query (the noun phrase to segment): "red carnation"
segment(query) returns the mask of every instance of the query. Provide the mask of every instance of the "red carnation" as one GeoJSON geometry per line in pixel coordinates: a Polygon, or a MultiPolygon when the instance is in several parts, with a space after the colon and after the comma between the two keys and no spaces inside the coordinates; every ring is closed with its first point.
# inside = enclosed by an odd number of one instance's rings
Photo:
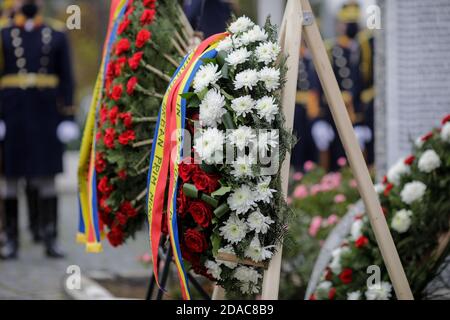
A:
{"type": "Polygon", "coordinates": [[[191,215],[196,223],[200,226],[204,228],[207,228],[210,224],[212,220],[213,213],[211,207],[202,201],[198,200],[193,200],[189,206],[188,211],[191,215]]]}
{"type": "Polygon", "coordinates": [[[134,130],[128,130],[124,132],[119,136],[118,140],[120,144],[125,145],[130,144],[128,143],[135,140],[135,134],[134,130]]]}
{"type": "Polygon", "coordinates": [[[138,82],[138,81],[137,77],[131,77],[128,82],[127,85],[127,94],[131,96],[134,92],[136,86],[138,82]]]}
{"type": "Polygon", "coordinates": [[[122,74],[122,70],[127,61],[126,57],[121,57],[117,59],[114,65],[114,72],[115,76],[120,76],[122,74]]]}
{"type": "Polygon", "coordinates": [[[110,149],[114,148],[115,142],[115,132],[114,128],[109,128],[105,130],[105,134],[103,138],[103,141],[106,147],[110,149]]]}
{"type": "Polygon", "coordinates": [[[184,218],[186,214],[187,209],[189,204],[188,198],[185,195],[182,189],[182,187],[181,186],[177,194],[177,213],[180,217],[184,218]]]}
{"type": "Polygon", "coordinates": [[[348,284],[352,282],[352,269],[350,268],[345,268],[339,275],[340,280],[345,284],[348,284]]]}
{"type": "Polygon", "coordinates": [[[411,155],[405,159],[404,162],[407,165],[412,165],[413,161],[414,163],[415,157],[416,156],[411,155]]]}
{"type": "Polygon", "coordinates": [[[142,48],[151,37],[151,33],[149,30],[143,29],[139,31],[136,37],[136,47],[138,48],[142,48]]]}
{"type": "Polygon", "coordinates": [[[424,141],[428,141],[431,137],[432,139],[433,133],[432,131],[430,132],[425,135],[421,137],[421,141],[426,142],[424,141]]]}
{"type": "Polygon", "coordinates": [[[126,38],[122,38],[124,39],[119,40],[117,44],[116,43],[116,48],[115,53],[118,57],[119,56],[124,53],[128,51],[129,50],[131,46],[130,41],[126,38]]]}
{"type": "Polygon", "coordinates": [[[112,99],[116,101],[120,99],[122,95],[123,91],[123,89],[122,85],[115,85],[113,88],[111,95],[112,99]]]}
{"type": "Polygon", "coordinates": [[[190,157],[183,160],[182,161],[179,166],[179,174],[183,182],[189,182],[197,168],[197,166],[194,162],[193,158],[190,157]]]}
{"type": "Polygon", "coordinates": [[[368,238],[362,235],[355,241],[355,247],[357,248],[361,248],[367,245],[368,243],[368,238]]]}
{"type": "Polygon", "coordinates": [[[128,63],[129,67],[133,70],[135,70],[138,68],[141,61],[144,53],[143,51],[138,51],[140,52],[135,53],[132,57],[128,59],[128,63]]]}
{"type": "Polygon", "coordinates": [[[98,141],[102,139],[102,134],[100,131],[96,133],[96,141],[98,141]]]}
{"type": "Polygon", "coordinates": [[[146,7],[153,9],[155,8],[155,4],[156,0],[143,0],[143,5],[146,7]]]}
{"type": "Polygon", "coordinates": [[[117,121],[118,113],[119,115],[119,110],[118,106],[115,106],[109,110],[108,116],[111,123],[111,124],[115,125],[117,121]]]}
{"type": "Polygon", "coordinates": [[[189,229],[185,232],[184,236],[184,240],[187,248],[191,251],[197,253],[201,253],[205,251],[207,249],[208,245],[205,237],[204,234],[195,229],[189,229]]]}
{"type": "Polygon", "coordinates": [[[317,300],[315,294],[311,294],[309,298],[310,301],[314,301],[317,300]]]}
{"type": "Polygon", "coordinates": [[[134,217],[137,215],[137,211],[129,201],[124,201],[120,207],[120,211],[122,212],[129,217],[134,217]]]}
{"type": "Polygon", "coordinates": [[[384,195],[387,197],[392,189],[393,189],[394,185],[391,183],[387,184],[387,185],[384,191],[384,195]]]}
{"type": "Polygon", "coordinates": [[[133,0],[129,5],[129,6],[125,14],[127,17],[133,13],[135,9],[135,8],[132,4],[133,0]]]}
{"type": "Polygon", "coordinates": [[[148,9],[144,10],[140,18],[140,21],[141,25],[147,25],[152,23],[156,12],[155,11],[154,9],[148,9]]]}
{"type": "Polygon", "coordinates": [[[130,128],[132,125],[132,120],[133,122],[132,115],[130,112],[125,112],[127,113],[121,113],[119,114],[119,118],[123,121],[124,125],[126,128],[130,128]]]}
{"type": "Polygon", "coordinates": [[[124,240],[124,237],[123,232],[119,226],[114,226],[111,231],[107,234],[107,237],[110,243],[113,247],[116,247],[122,244],[124,240]]]}
{"type": "Polygon", "coordinates": [[[100,124],[103,125],[103,123],[107,120],[108,116],[108,109],[103,105],[100,110],[100,124]]]}
{"type": "Polygon", "coordinates": [[[108,199],[108,197],[104,196],[100,198],[99,202],[99,206],[103,212],[107,213],[108,214],[112,212],[112,209],[108,206],[106,202],[108,199]]]}
{"type": "Polygon", "coordinates": [[[211,175],[206,174],[205,172],[200,169],[197,169],[194,174],[193,173],[192,179],[197,190],[207,193],[211,193],[215,191],[219,186],[219,177],[211,175]]]}
{"type": "Polygon", "coordinates": [[[114,61],[110,61],[107,65],[106,71],[106,75],[108,79],[110,79],[114,78],[115,74],[115,63],[114,61]]]}
{"type": "Polygon", "coordinates": [[[443,125],[444,125],[448,122],[450,121],[450,114],[447,115],[443,118],[441,122],[442,124],[443,125]]]}
{"type": "Polygon", "coordinates": [[[127,18],[121,22],[118,28],[117,33],[119,35],[120,35],[124,32],[125,32],[128,27],[131,23],[131,22],[132,21],[127,18]]]}
{"type": "Polygon", "coordinates": [[[101,178],[99,182],[97,187],[99,192],[103,194],[110,194],[113,190],[113,186],[109,184],[108,179],[106,176],[102,178],[101,178]]]}
{"type": "Polygon", "coordinates": [[[333,300],[335,297],[336,292],[336,288],[331,288],[328,294],[328,296],[329,300],[333,300]]]}
{"type": "Polygon", "coordinates": [[[117,172],[119,178],[122,180],[125,180],[127,176],[127,173],[125,169],[120,170],[118,173],[117,172]]]}
{"type": "Polygon", "coordinates": [[[382,183],[384,184],[387,184],[388,183],[388,179],[386,175],[384,176],[383,177],[382,183]]]}
{"type": "Polygon", "coordinates": [[[96,172],[99,173],[103,172],[106,168],[106,160],[105,162],[103,153],[99,152],[96,153],[96,158],[95,162],[96,172]]]}
{"type": "Polygon", "coordinates": [[[118,221],[120,225],[125,226],[127,224],[128,218],[126,215],[121,212],[117,212],[115,216],[116,220],[118,221]]]}

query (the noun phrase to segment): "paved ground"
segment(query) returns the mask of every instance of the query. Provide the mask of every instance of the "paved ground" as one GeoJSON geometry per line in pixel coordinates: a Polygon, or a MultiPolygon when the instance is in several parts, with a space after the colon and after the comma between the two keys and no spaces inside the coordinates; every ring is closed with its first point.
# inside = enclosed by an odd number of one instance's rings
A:
{"type": "MultiPolygon", "coordinates": [[[[49,260],[44,257],[42,246],[33,244],[26,227],[27,220],[24,199],[20,202],[21,245],[20,258],[16,261],[0,261],[0,299],[62,299],[66,298],[63,292],[63,280],[70,265],[78,265],[84,275],[90,275],[94,273],[121,274],[143,274],[147,269],[138,261],[138,257],[149,250],[146,232],[141,232],[135,241],[130,242],[118,249],[114,249],[105,241],[104,246],[104,252],[100,254],[89,254],[85,253],[84,247],[74,242],[78,220],[78,211],[76,197],[74,190],[74,178],[62,182],[65,186],[60,197],[59,205],[60,213],[60,242],[67,254],[67,258],[62,260],[49,260]]],[[[72,167],[76,161],[76,155],[72,155],[67,161],[72,167]]]]}

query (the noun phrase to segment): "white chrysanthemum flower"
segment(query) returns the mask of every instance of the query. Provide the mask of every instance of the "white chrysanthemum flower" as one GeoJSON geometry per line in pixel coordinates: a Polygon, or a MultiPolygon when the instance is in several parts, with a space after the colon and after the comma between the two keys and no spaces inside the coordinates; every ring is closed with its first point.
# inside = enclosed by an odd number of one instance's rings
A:
{"type": "Polygon", "coordinates": [[[252,27],[253,27],[254,23],[249,18],[245,16],[242,16],[237,19],[237,20],[230,24],[229,28],[227,29],[232,33],[236,33],[243,32],[247,30],[252,27]]]}
{"type": "Polygon", "coordinates": [[[219,230],[221,235],[226,240],[232,244],[239,243],[243,239],[244,239],[247,231],[247,227],[246,223],[235,215],[231,215],[225,223],[219,230]]]}
{"type": "Polygon", "coordinates": [[[352,223],[351,230],[351,238],[354,242],[355,241],[362,235],[362,228],[364,224],[362,220],[363,219],[357,219],[352,223]]]}
{"type": "Polygon", "coordinates": [[[267,176],[267,177],[260,178],[257,185],[255,190],[255,194],[256,198],[255,201],[261,201],[265,203],[270,203],[270,202],[273,197],[273,193],[277,192],[276,191],[275,189],[271,189],[270,186],[271,181],[271,177],[267,176]]]}
{"type": "Polygon", "coordinates": [[[207,260],[205,264],[205,266],[207,269],[207,273],[211,275],[214,279],[219,280],[221,280],[221,268],[219,264],[213,261],[209,260],[207,260]]]}
{"type": "Polygon", "coordinates": [[[450,143],[450,122],[446,122],[444,126],[442,128],[440,134],[441,139],[445,142],[450,143]]]}
{"type": "Polygon", "coordinates": [[[403,209],[398,211],[397,211],[392,219],[391,224],[391,228],[398,232],[399,233],[403,233],[407,231],[410,228],[411,224],[411,219],[413,212],[410,210],[403,209]]]}
{"type": "Polygon", "coordinates": [[[219,42],[216,48],[217,51],[223,51],[227,52],[231,50],[232,50],[233,46],[233,42],[231,37],[229,36],[219,42]]]}
{"type": "Polygon", "coordinates": [[[195,151],[204,162],[211,163],[216,162],[222,160],[223,156],[223,146],[225,141],[225,137],[224,133],[216,128],[208,128],[202,132],[200,136],[195,139],[194,148],[195,151]]]}
{"type": "Polygon", "coordinates": [[[220,93],[217,89],[213,88],[207,92],[205,96],[200,105],[199,119],[202,126],[206,126],[215,127],[222,122],[222,116],[226,113],[226,109],[224,108],[225,104],[225,99],[220,93]]]}
{"type": "Polygon", "coordinates": [[[250,53],[246,48],[240,48],[229,53],[225,60],[229,65],[235,67],[240,64],[244,63],[248,60],[251,55],[251,51],[250,53]]]}
{"type": "Polygon", "coordinates": [[[259,71],[258,76],[259,81],[263,82],[267,90],[270,92],[279,88],[280,84],[280,70],[278,69],[273,68],[269,67],[265,67],[259,71]]]}
{"type": "Polygon", "coordinates": [[[243,185],[235,190],[228,198],[227,202],[231,210],[236,212],[237,215],[245,213],[255,206],[256,204],[254,200],[255,196],[254,193],[249,186],[243,185]]]}
{"type": "Polygon", "coordinates": [[[338,247],[332,251],[332,259],[329,266],[331,270],[334,274],[339,274],[342,272],[341,257],[343,253],[349,252],[349,251],[348,247],[338,247]]]}
{"type": "Polygon", "coordinates": [[[238,280],[245,283],[250,283],[257,284],[262,277],[262,276],[258,271],[251,267],[241,266],[239,266],[234,272],[233,277],[238,280]]]}
{"type": "Polygon", "coordinates": [[[422,139],[422,137],[418,137],[415,141],[414,143],[417,148],[421,148],[423,146],[424,142],[422,139]]]}
{"type": "Polygon", "coordinates": [[[241,38],[240,38],[243,44],[246,45],[253,43],[253,42],[266,41],[268,37],[267,33],[261,28],[259,26],[255,25],[253,28],[242,34],[241,38]]]}
{"type": "Polygon", "coordinates": [[[266,234],[270,227],[270,225],[274,223],[274,221],[269,217],[264,216],[259,210],[256,210],[249,215],[247,219],[247,224],[249,229],[255,231],[256,234],[260,233],[265,234],[266,234]]]}
{"type": "Polygon", "coordinates": [[[275,247],[273,245],[264,247],[262,247],[259,239],[256,235],[251,242],[249,246],[245,251],[244,255],[249,258],[253,260],[254,262],[258,262],[263,261],[269,259],[273,256],[273,251],[269,250],[275,247]]]}
{"type": "Polygon", "coordinates": [[[244,294],[254,294],[259,293],[260,289],[258,285],[248,282],[241,282],[240,285],[240,291],[244,294]]]}
{"type": "Polygon", "coordinates": [[[403,188],[400,194],[402,201],[407,204],[411,204],[416,201],[420,200],[424,195],[427,188],[425,184],[419,181],[412,181],[414,182],[407,183],[403,188]]]}
{"type": "Polygon", "coordinates": [[[404,161],[406,159],[401,159],[398,161],[388,170],[387,175],[388,181],[394,184],[395,185],[399,185],[402,176],[410,174],[410,166],[406,165],[404,161]]]}
{"type": "Polygon", "coordinates": [[[253,177],[254,176],[253,172],[252,167],[255,163],[256,162],[254,158],[248,155],[244,155],[237,158],[235,162],[233,164],[233,169],[231,172],[232,175],[237,178],[253,177]]]}
{"type": "Polygon", "coordinates": [[[441,160],[438,155],[434,150],[426,150],[421,156],[419,159],[418,163],[418,167],[420,171],[425,173],[429,173],[433,171],[441,166],[441,160]]]}
{"type": "Polygon", "coordinates": [[[237,90],[243,88],[249,89],[250,90],[255,86],[257,85],[258,79],[258,74],[257,70],[250,69],[242,71],[235,76],[234,84],[234,88],[237,90]]]}
{"type": "Polygon", "coordinates": [[[375,183],[374,188],[377,194],[380,194],[384,192],[385,188],[383,184],[379,183],[377,184],[376,185],[375,183]]]}
{"type": "Polygon", "coordinates": [[[264,119],[269,122],[273,121],[275,119],[275,115],[278,114],[279,110],[278,106],[275,102],[274,97],[265,96],[264,97],[258,100],[257,100],[255,109],[256,108],[258,115],[260,119],[264,119]]]}
{"type": "Polygon", "coordinates": [[[392,295],[391,293],[392,289],[392,285],[388,282],[384,282],[384,281],[379,284],[376,284],[368,287],[368,289],[365,293],[367,300],[388,300],[392,295]]]}
{"type": "Polygon", "coordinates": [[[240,97],[236,98],[231,101],[231,108],[235,111],[238,116],[244,116],[248,113],[251,113],[255,105],[255,101],[252,99],[250,95],[240,97]]]}
{"type": "MultiPolygon", "coordinates": [[[[235,253],[234,248],[230,245],[228,245],[224,247],[219,249],[218,252],[221,253],[225,253],[233,255],[235,255],[235,253]]],[[[235,269],[236,268],[238,264],[234,262],[222,261],[217,261],[217,263],[222,264],[231,269],[235,269]]]]}
{"type": "Polygon", "coordinates": [[[247,126],[240,126],[239,128],[232,130],[228,131],[228,135],[227,137],[229,142],[234,145],[240,150],[244,150],[251,142],[255,142],[256,138],[256,136],[255,131],[251,128],[247,126]]]}
{"type": "Polygon", "coordinates": [[[277,148],[279,144],[279,135],[278,130],[268,130],[266,131],[260,131],[258,137],[258,148],[260,152],[265,154],[269,151],[269,147],[273,149],[277,148]]]}
{"type": "Polygon", "coordinates": [[[264,42],[266,43],[261,43],[256,49],[256,51],[255,51],[258,62],[261,62],[267,65],[268,64],[276,60],[281,50],[280,46],[278,44],[271,42],[264,42]]]}
{"type": "Polygon", "coordinates": [[[219,66],[217,64],[209,63],[201,66],[197,72],[195,76],[193,81],[193,85],[195,92],[199,92],[206,88],[211,84],[215,84],[221,77],[221,73],[218,69],[219,66]]]}
{"type": "Polygon", "coordinates": [[[355,291],[347,293],[347,300],[360,300],[361,296],[361,292],[358,290],[356,291],[355,291]]]}

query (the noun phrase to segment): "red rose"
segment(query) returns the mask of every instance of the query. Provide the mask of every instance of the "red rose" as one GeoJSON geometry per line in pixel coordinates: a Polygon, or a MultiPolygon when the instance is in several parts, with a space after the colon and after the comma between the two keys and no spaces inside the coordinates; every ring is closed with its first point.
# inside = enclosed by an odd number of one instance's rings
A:
{"type": "Polygon", "coordinates": [[[102,178],[101,178],[99,182],[97,187],[99,192],[103,194],[110,194],[113,190],[113,186],[109,184],[108,179],[106,176],[102,178]]]}
{"type": "Polygon", "coordinates": [[[105,134],[103,138],[103,141],[106,147],[110,149],[114,148],[115,140],[115,132],[114,128],[109,128],[105,130],[105,134]]]}
{"type": "Polygon", "coordinates": [[[188,262],[192,265],[199,265],[200,263],[200,258],[199,254],[191,252],[186,246],[184,243],[180,243],[180,247],[183,260],[189,261],[188,262]]]}
{"type": "Polygon", "coordinates": [[[99,152],[97,153],[96,154],[96,158],[95,162],[96,172],[98,173],[102,173],[106,168],[106,160],[105,162],[103,153],[99,152]]]}
{"type": "Polygon", "coordinates": [[[132,115],[130,112],[125,112],[127,113],[121,113],[119,114],[119,118],[123,121],[124,125],[126,128],[130,128],[132,125],[132,120],[133,122],[132,115]]]}
{"type": "Polygon", "coordinates": [[[421,137],[421,140],[425,142],[426,141],[428,141],[431,137],[432,139],[433,133],[432,131],[430,132],[425,135],[421,137]]]}
{"type": "Polygon", "coordinates": [[[127,224],[128,218],[126,215],[121,212],[117,212],[115,216],[116,220],[118,221],[120,225],[125,226],[127,224]]]}
{"type": "Polygon", "coordinates": [[[208,245],[205,237],[204,234],[194,229],[189,229],[185,232],[184,236],[184,240],[187,248],[191,251],[197,253],[201,253],[205,251],[207,249],[208,245]]]}
{"type": "Polygon", "coordinates": [[[335,296],[336,292],[336,288],[331,288],[328,294],[328,296],[329,300],[333,300],[335,296]]]}
{"type": "Polygon", "coordinates": [[[201,227],[206,228],[210,225],[212,218],[213,213],[211,207],[202,201],[198,200],[193,200],[189,206],[188,211],[191,215],[196,223],[201,226],[201,227]]]}
{"type": "Polygon", "coordinates": [[[100,220],[104,225],[110,225],[112,221],[111,220],[111,215],[108,213],[101,210],[99,210],[99,214],[100,220]]]}
{"type": "Polygon", "coordinates": [[[116,47],[115,54],[118,56],[126,52],[130,49],[131,45],[129,40],[125,38],[123,38],[117,42],[116,47]]]}
{"type": "Polygon", "coordinates": [[[138,48],[142,48],[151,37],[151,33],[149,30],[143,29],[139,31],[136,37],[136,47],[138,48]]]}
{"type": "Polygon", "coordinates": [[[340,280],[345,284],[348,284],[352,282],[352,269],[350,268],[345,268],[339,275],[340,280]]]}
{"type": "Polygon", "coordinates": [[[137,211],[132,205],[129,201],[124,201],[120,207],[120,211],[122,212],[129,217],[134,217],[137,215],[137,211]]]}
{"type": "Polygon", "coordinates": [[[127,176],[127,173],[125,169],[123,169],[118,172],[118,176],[121,180],[125,180],[127,176]]]}
{"type": "Polygon", "coordinates": [[[111,231],[107,234],[107,237],[110,243],[113,247],[116,247],[122,244],[124,240],[124,238],[123,231],[118,226],[114,226],[111,231]]]}
{"type": "Polygon", "coordinates": [[[183,160],[182,161],[179,166],[179,174],[183,182],[189,182],[191,179],[198,166],[194,163],[194,159],[190,157],[183,160]]]}
{"type": "Polygon", "coordinates": [[[404,162],[407,165],[412,165],[413,161],[414,163],[415,157],[416,156],[411,155],[405,159],[404,162]]]}
{"type": "Polygon", "coordinates": [[[118,113],[119,115],[119,110],[118,106],[115,106],[109,110],[108,115],[109,119],[111,123],[111,124],[115,125],[117,121],[118,113]]]}
{"type": "Polygon", "coordinates": [[[182,218],[184,218],[186,214],[188,206],[189,206],[189,201],[187,197],[185,195],[182,189],[182,187],[180,187],[177,194],[177,214],[182,218]]]}
{"type": "Polygon", "coordinates": [[[136,86],[138,82],[137,77],[131,77],[128,82],[127,85],[127,94],[131,96],[134,92],[136,86]]]}
{"type": "Polygon", "coordinates": [[[113,88],[111,95],[112,99],[116,101],[120,99],[122,95],[123,91],[123,89],[122,85],[115,85],[113,88]]]}
{"type": "Polygon", "coordinates": [[[387,185],[384,191],[384,195],[387,196],[388,196],[390,192],[394,186],[392,183],[391,183],[387,184],[387,185]]]}
{"type": "Polygon", "coordinates": [[[147,25],[152,23],[156,12],[155,11],[154,9],[148,9],[144,10],[140,18],[140,21],[141,25],[147,25]]]}
{"type": "Polygon", "coordinates": [[[442,124],[443,125],[444,125],[448,122],[450,121],[450,114],[447,115],[443,118],[441,122],[442,124]]]}
{"type": "Polygon", "coordinates": [[[211,193],[218,189],[219,185],[219,179],[218,177],[213,175],[209,175],[201,170],[202,169],[197,169],[194,174],[193,173],[192,179],[197,190],[207,193],[211,193]]]}
{"type": "Polygon", "coordinates": [[[118,139],[119,143],[123,145],[128,145],[130,142],[135,140],[135,134],[134,130],[127,130],[120,135],[118,139]]]}
{"type": "Polygon", "coordinates": [[[140,52],[135,53],[132,57],[128,59],[128,63],[129,67],[133,70],[135,70],[138,68],[141,61],[144,53],[143,51],[138,51],[140,52]]]}
{"type": "Polygon", "coordinates": [[[362,235],[355,241],[355,247],[357,248],[361,248],[367,245],[368,243],[368,238],[362,235]]]}
{"type": "Polygon", "coordinates": [[[131,22],[132,21],[127,18],[121,22],[118,28],[117,33],[119,35],[120,35],[124,32],[125,32],[128,27],[131,23],[131,22]]]}

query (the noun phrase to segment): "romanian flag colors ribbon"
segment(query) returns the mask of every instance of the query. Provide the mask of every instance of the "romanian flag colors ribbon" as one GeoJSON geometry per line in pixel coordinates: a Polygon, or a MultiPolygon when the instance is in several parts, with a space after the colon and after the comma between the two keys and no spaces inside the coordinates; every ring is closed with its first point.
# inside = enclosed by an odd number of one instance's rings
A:
{"type": "Polygon", "coordinates": [[[130,0],[111,0],[110,17],[107,36],[103,50],[102,61],[99,73],[97,78],[82,140],[82,144],[80,150],[80,155],[78,171],[79,197],[80,211],[79,224],[77,238],[77,242],[85,243],[87,252],[101,252],[102,248],[101,244],[102,226],[98,215],[97,192],[97,183],[95,167],[95,145],[96,123],[97,115],[102,97],[102,93],[104,86],[106,67],[108,63],[112,46],[116,39],[117,35],[116,31],[121,18],[124,14],[130,0]]]}
{"type": "MultiPolygon", "coordinates": [[[[217,54],[215,48],[218,42],[228,35],[225,32],[210,37],[202,42],[194,51],[187,55],[173,76],[163,99],[155,131],[154,142],[152,149],[147,187],[147,204],[150,240],[153,261],[158,261],[158,250],[161,238],[161,230],[164,208],[166,204],[167,220],[170,241],[184,299],[190,299],[190,294],[180,248],[176,212],[176,198],[178,186],[178,164],[182,158],[183,132],[185,124],[186,100],[180,95],[188,91],[197,71],[203,63],[203,59],[214,58],[217,54]],[[167,203],[165,195],[168,194],[167,203]]],[[[159,287],[158,274],[158,263],[153,263],[156,282],[159,287]]]]}

